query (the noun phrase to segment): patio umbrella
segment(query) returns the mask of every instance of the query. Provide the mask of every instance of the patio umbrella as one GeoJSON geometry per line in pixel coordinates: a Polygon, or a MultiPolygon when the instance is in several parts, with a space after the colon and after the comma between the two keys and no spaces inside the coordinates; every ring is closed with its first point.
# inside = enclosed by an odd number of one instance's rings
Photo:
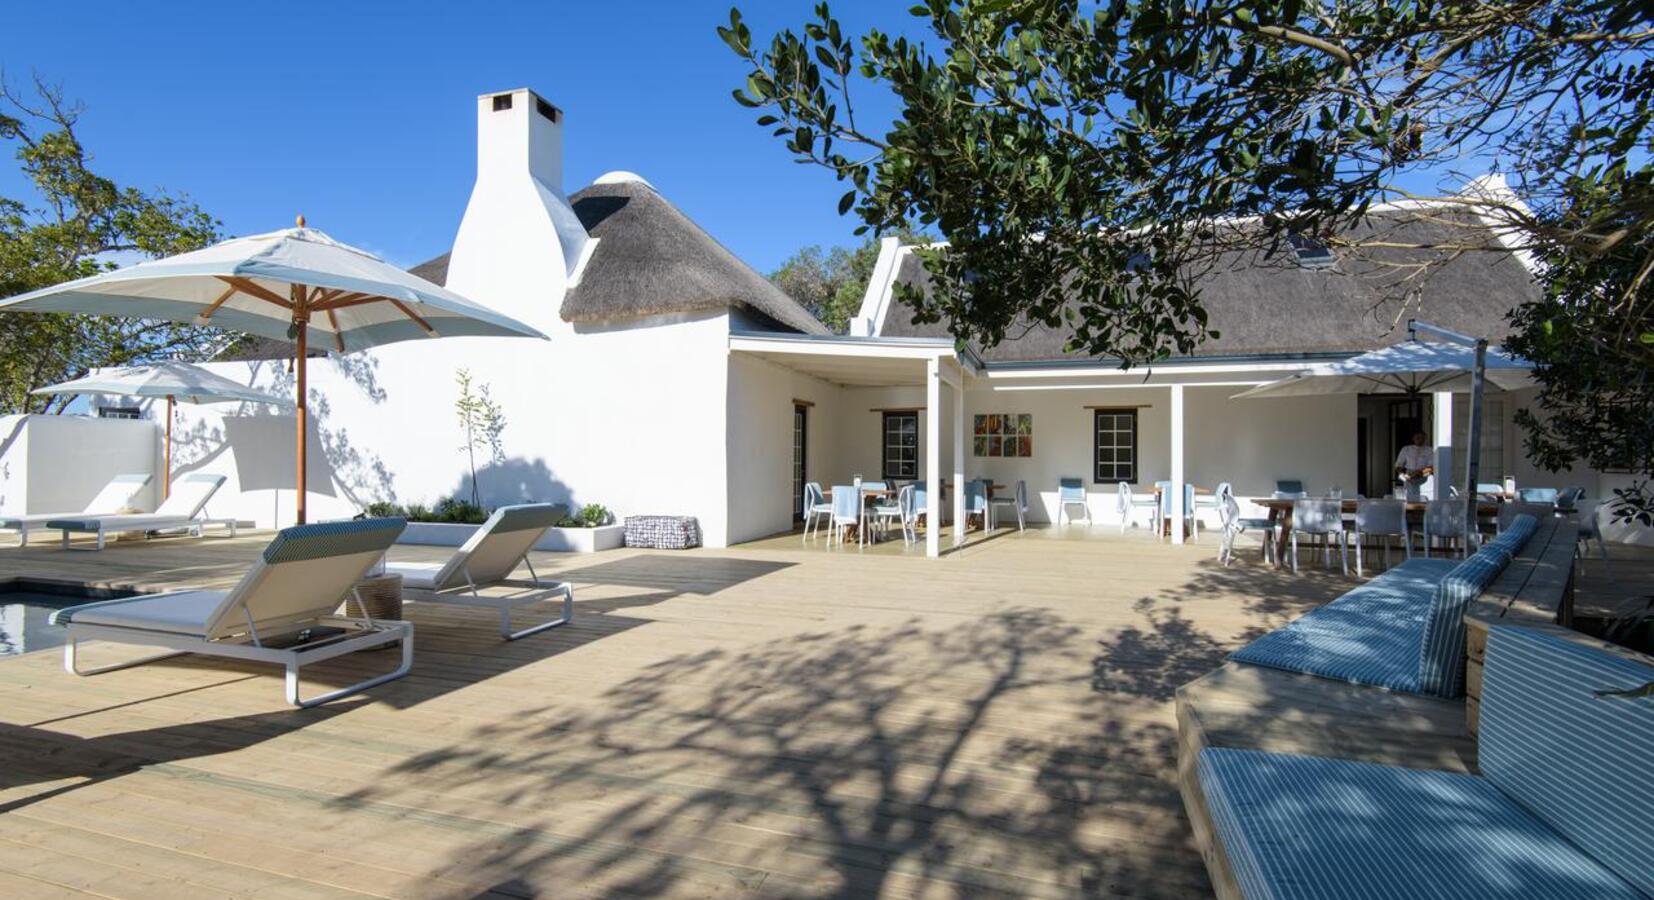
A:
{"type": "Polygon", "coordinates": [[[459,335],[546,337],[535,329],[305,226],[302,215],[296,228],[226,241],[200,250],[151,261],[2,300],[0,311],[54,312],[160,319],[217,327],[296,342],[297,522],[305,522],[306,359],[311,340],[318,340],[342,353],[409,339],[459,335]]]}
{"type": "MultiPolygon", "coordinates": [[[[1338,362],[1317,364],[1282,379],[1257,386],[1233,396],[1237,398],[1279,397],[1350,393],[1470,392],[1476,360],[1474,347],[1410,340],[1338,362]]],[[[1485,386],[1492,389],[1507,391],[1532,386],[1532,363],[1490,347],[1486,352],[1485,386]]]]}
{"type": "Polygon", "coordinates": [[[1483,395],[1486,390],[1515,390],[1532,385],[1533,363],[1489,346],[1487,340],[1475,338],[1417,320],[1408,321],[1410,340],[1338,362],[1311,366],[1291,376],[1238,393],[1233,398],[1277,397],[1348,393],[1375,393],[1468,392],[1471,396],[1466,481],[1464,495],[1467,542],[1475,534],[1483,395]],[[1441,342],[1418,341],[1419,331],[1436,336],[1441,342]]]}
{"type": "Polygon", "coordinates": [[[175,401],[199,404],[242,401],[292,407],[292,403],[286,399],[244,385],[196,366],[180,362],[164,362],[150,365],[109,368],[85,377],[34,390],[35,395],[74,395],[95,394],[166,399],[166,416],[163,497],[170,495],[172,447],[173,409],[175,401]]]}

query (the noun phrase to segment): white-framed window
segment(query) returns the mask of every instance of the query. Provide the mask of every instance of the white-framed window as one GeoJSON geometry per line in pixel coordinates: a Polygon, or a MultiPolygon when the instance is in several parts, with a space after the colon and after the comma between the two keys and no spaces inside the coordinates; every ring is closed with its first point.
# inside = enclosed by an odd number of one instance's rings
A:
{"type": "Polygon", "coordinates": [[[886,479],[916,479],[918,475],[917,463],[918,455],[918,413],[914,411],[885,411],[882,417],[882,477],[886,479]]]}
{"type": "Polygon", "coordinates": [[[1094,414],[1094,482],[1099,483],[1136,482],[1138,410],[1134,409],[1095,409],[1094,414]]]}

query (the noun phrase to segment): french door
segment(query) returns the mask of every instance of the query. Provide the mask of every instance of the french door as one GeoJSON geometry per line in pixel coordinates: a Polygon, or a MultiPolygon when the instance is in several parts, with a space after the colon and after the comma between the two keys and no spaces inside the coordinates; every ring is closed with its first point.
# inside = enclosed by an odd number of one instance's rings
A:
{"type": "Polygon", "coordinates": [[[803,519],[804,507],[804,486],[806,482],[807,460],[806,456],[808,421],[808,406],[801,404],[795,404],[793,414],[792,498],[793,508],[793,520],[800,523],[803,519]]]}

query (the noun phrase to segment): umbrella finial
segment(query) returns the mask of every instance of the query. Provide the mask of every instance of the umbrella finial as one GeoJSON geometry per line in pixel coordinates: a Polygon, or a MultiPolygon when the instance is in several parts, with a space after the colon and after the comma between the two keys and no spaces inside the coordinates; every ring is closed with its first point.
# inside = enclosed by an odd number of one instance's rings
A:
{"type": "Polygon", "coordinates": [[[296,215],[296,224],[298,228],[303,229],[306,227],[306,220],[303,214],[296,215]]]}

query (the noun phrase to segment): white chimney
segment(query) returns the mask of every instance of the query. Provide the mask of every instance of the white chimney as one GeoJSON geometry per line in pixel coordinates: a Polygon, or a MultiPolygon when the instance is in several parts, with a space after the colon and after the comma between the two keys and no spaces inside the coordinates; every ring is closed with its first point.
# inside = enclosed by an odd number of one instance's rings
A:
{"type": "Polygon", "coordinates": [[[526,88],[480,95],[477,100],[477,176],[450,258],[447,286],[464,295],[548,331],[563,330],[558,312],[567,283],[589,238],[562,192],[563,112],[530,90],[526,88]]]}

